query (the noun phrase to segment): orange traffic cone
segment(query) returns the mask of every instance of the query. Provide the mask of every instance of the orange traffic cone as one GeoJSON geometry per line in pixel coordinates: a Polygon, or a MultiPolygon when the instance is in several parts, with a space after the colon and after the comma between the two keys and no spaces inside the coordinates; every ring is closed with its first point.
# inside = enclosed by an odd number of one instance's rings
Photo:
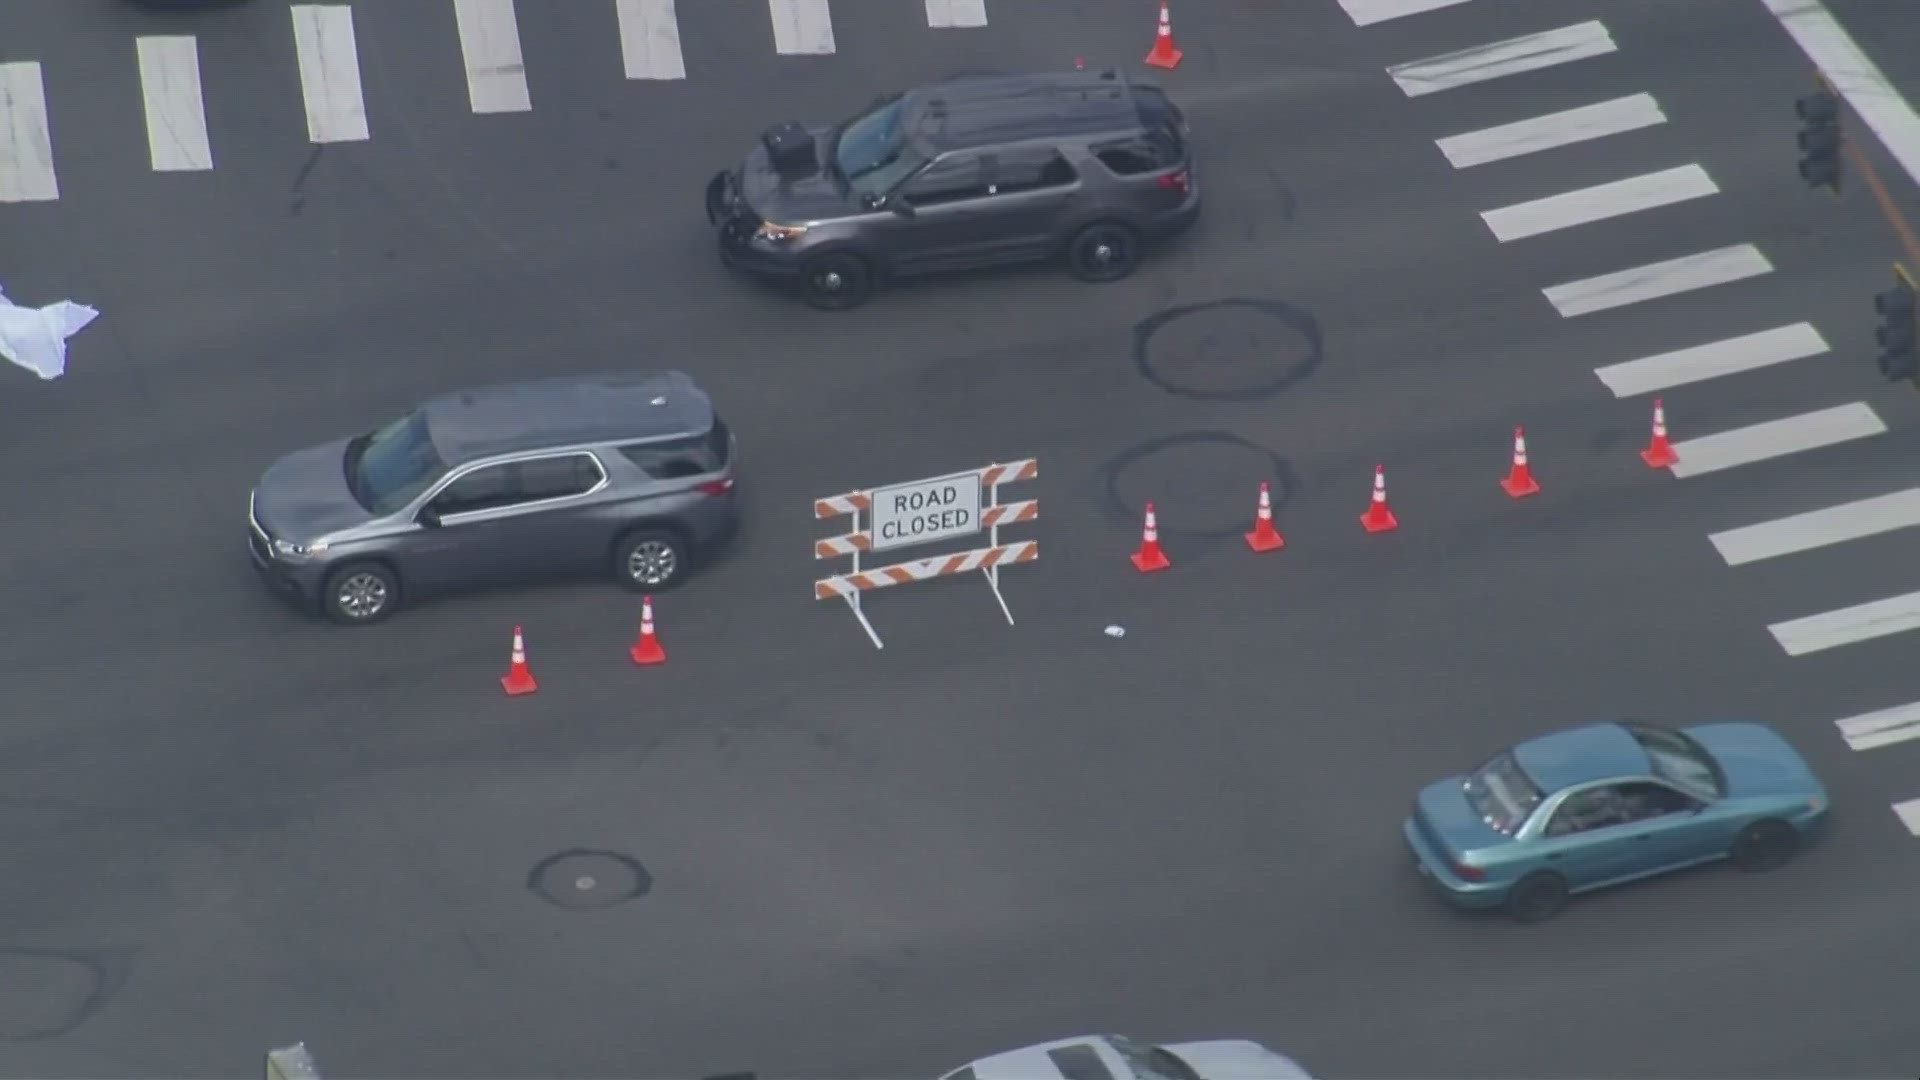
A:
{"type": "Polygon", "coordinates": [[[1523,427],[1516,427],[1510,471],[1507,477],[1501,481],[1502,488],[1513,498],[1518,499],[1537,494],[1541,489],[1530,472],[1523,427]]]}
{"type": "Polygon", "coordinates": [[[1254,552],[1266,552],[1284,547],[1284,539],[1274,526],[1268,482],[1261,482],[1255,526],[1252,531],[1243,535],[1248,545],[1254,552]]]}
{"type": "Polygon", "coordinates": [[[1152,49],[1143,61],[1148,65],[1170,70],[1178,66],[1184,53],[1175,46],[1171,31],[1168,0],[1161,0],[1156,38],[1152,49]]]}
{"type": "Polygon", "coordinates": [[[513,634],[510,667],[509,672],[501,678],[501,685],[508,696],[518,696],[535,692],[539,687],[531,673],[527,662],[523,636],[521,627],[516,625],[513,634]]]}
{"type": "Polygon", "coordinates": [[[645,595],[643,602],[640,633],[637,641],[630,649],[630,657],[636,665],[646,666],[664,663],[667,658],[666,654],[656,635],[651,597],[645,595]]]}
{"type": "Polygon", "coordinates": [[[1157,537],[1157,523],[1154,505],[1148,502],[1145,509],[1145,517],[1142,540],[1139,548],[1131,557],[1131,561],[1139,572],[1146,573],[1167,569],[1172,564],[1161,548],[1157,537]]]}
{"type": "Polygon", "coordinates": [[[1395,530],[1399,524],[1390,510],[1387,499],[1384,475],[1384,465],[1379,465],[1376,469],[1370,506],[1368,511],[1359,518],[1364,528],[1369,534],[1395,530]]]}
{"type": "Polygon", "coordinates": [[[1678,456],[1669,443],[1664,414],[1663,401],[1656,399],[1653,410],[1652,431],[1649,445],[1640,455],[1645,463],[1651,468],[1657,469],[1670,467],[1678,462],[1678,456]]]}

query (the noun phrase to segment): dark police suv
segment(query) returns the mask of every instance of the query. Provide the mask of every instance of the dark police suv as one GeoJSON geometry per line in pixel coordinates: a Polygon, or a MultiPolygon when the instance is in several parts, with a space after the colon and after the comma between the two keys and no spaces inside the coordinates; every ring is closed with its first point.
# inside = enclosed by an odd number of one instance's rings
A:
{"type": "Polygon", "coordinates": [[[722,260],[731,267],[797,286],[811,305],[844,310],[861,304],[879,281],[951,270],[1064,257],[1073,273],[1085,281],[1117,281],[1137,267],[1143,241],[1185,229],[1200,211],[1183,114],[1161,90],[1105,71],[1058,74],[962,76],[880,99],[859,115],[833,127],[782,123],[768,129],[740,167],[713,176],[706,190],[706,213],[718,231],[722,260]]]}

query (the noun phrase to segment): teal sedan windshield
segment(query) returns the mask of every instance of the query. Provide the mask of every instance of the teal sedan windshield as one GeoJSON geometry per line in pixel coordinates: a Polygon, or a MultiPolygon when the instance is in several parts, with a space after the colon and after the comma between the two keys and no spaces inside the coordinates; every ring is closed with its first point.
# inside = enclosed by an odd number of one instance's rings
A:
{"type": "Polygon", "coordinates": [[[1710,801],[1724,796],[1724,787],[1718,767],[1709,754],[1693,740],[1679,732],[1637,725],[1627,725],[1627,729],[1648,755],[1654,775],[1710,801]]]}
{"type": "Polygon", "coordinates": [[[1469,776],[1464,785],[1464,792],[1475,813],[1492,829],[1510,837],[1515,834],[1543,799],[1543,794],[1520,767],[1510,752],[1493,758],[1469,776]]]}

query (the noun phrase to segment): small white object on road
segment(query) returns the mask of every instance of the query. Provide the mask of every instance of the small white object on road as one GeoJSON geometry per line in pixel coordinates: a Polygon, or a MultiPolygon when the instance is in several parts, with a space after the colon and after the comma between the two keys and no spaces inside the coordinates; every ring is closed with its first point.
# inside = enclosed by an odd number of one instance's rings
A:
{"type": "Polygon", "coordinates": [[[87,305],[64,301],[36,309],[22,307],[15,304],[0,290],[0,357],[34,373],[44,380],[52,380],[65,373],[66,341],[98,316],[98,311],[87,305]]]}
{"type": "Polygon", "coordinates": [[[1120,638],[1124,637],[1126,632],[1124,628],[1118,625],[1110,625],[1105,628],[1106,635],[1112,638],[1120,638]]]}

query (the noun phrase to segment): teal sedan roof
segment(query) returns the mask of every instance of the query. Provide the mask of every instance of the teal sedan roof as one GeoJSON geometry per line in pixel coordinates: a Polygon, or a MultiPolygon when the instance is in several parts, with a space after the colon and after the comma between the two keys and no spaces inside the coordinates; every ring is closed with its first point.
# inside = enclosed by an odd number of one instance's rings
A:
{"type": "Polygon", "coordinates": [[[1618,724],[1603,723],[1563,731],[1522,742],[1514,747],[1513,754],[1521,768],[1543,792],[1549,794],[1577,784],[1623,775],[1648,775],[1651,763],[1646,753],[1628,731],[1618,724]]]}

